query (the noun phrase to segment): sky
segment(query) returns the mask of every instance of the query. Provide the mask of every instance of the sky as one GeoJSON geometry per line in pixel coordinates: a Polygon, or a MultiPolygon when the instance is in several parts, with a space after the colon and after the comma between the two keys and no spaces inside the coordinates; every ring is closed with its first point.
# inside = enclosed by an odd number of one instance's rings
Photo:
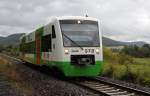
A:
{"type": "Polygon", "coordinates": [[[144,41],[150,43],[150,0],[0,0],[0,36],[7,36],[11,34],[18,33],[28,33],[43,25],[47,24],[52,16],[84,16],[87,12],[88,16],[93,17],[100,19],[101,23],[101,27],[103,36],[105,36],[115,40],[126,41],[144,41]]]}

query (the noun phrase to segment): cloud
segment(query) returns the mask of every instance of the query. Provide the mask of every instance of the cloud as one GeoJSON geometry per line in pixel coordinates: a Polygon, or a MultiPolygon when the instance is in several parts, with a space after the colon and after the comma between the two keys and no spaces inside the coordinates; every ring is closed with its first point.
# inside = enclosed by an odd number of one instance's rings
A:
{"type": "MultiPolygon", "coordinates": [[[[27,29],[23,28],[23,27],[9,27],[9,26],[0,26],[0,29],[1,31],[0,31],[2,36],[7,36],[8,34],[20,33],[21,32],[21,33],[25,33],[27,31],[27,29]]],[[[30,30],[28,29],[28,30],[30,30]]]]}
{"type": "Polygon", "coordinates": [[[79,15],[83,16],[87,12],[89,16],[95,17],[96,18],[100,18],[102,27],[103,35],[117,40],[126,41],[142,40],[146,41],[150,43],[150,27],[149,29],[150,23],[150,5],[149,7],[150,1],[148,0],[89,0],[91,1],[83,0],[41,0],[29,0],[31,1],[25,0],[1,0],[0,3],[0,35],[4,36],[15,33],[24,32],[29,32],[40,26],[46,24],[51,16],[53,16],[75,15],[75,16],[79,15]]]}

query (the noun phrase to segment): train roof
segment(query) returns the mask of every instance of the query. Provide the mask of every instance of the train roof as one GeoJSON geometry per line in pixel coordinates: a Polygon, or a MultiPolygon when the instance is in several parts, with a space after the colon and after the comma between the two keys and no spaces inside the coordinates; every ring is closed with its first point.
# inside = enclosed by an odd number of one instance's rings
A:
{"type": "Polygon", "coordinates": [[[62,16],[60,17],[54,17],[58,20],[73,20],[71,19],[78,20],[89,20],[98,21],[98,19],[92,17],[80,16],[62,16]]]}
{"type": "MultiPolygon", "coordinates": [[[[98,21],[98,19],[92,17],[80,16],[61,16],[59,17],[51,17],[49,22],[57,20],[87,20],[98,21]]],[[[24,37],[29,35],[33,33],[34,32],[35,32],[34,30],[33,32],[27,33],[22,36],[21,36],[20,40],[21,39],[24,37]]],[[[47,25],[50,23],[46,24],[47,25]]]]}

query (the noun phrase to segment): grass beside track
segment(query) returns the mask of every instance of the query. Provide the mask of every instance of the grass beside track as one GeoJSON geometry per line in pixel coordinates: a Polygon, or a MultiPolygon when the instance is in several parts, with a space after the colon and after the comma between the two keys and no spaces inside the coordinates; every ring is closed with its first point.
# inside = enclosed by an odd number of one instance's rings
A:
{"type": "Polygon", "coordinates": [[[31,96],[32,92],[32,87],[25,84],[24,80],[22,79],[20,75],[17,71],[15,64],[10,63],[10,62],[1,56],[0,57],[0,75],[2,75],[6,77],[13,87],[14,86],[18,90],[24,93],[25,95],[26,96],[31,96]]]}
{"type": "Polygon", "coordinates": [[[113,78],[114,79],[122,80],[130,82],[137,84],[139,84],[143,86],[150,87],[150,58],[133,58],[133,63],[131,64],[132,63],[126,64],[122,64],[118,63],[112,64],[113,63],[106,60],[104,66],[103,75],[109,77],[113,78]]]}
{"type": "Polygon", "coordinates": [[[145,66],[150,66],[150,58],[134,58],[135,62],[138,64],[147,65],[145,66]]]}

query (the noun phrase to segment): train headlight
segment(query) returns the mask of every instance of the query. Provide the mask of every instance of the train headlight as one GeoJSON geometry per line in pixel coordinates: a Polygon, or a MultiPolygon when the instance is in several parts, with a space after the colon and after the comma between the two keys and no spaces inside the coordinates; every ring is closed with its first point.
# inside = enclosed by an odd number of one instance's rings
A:
{"type": "Polygon", "coordinates": [[[100,50],[98,49],[96,49],[96,54],[99,54],[100,50]]]}
{"type": "Polygon", "coordinates": [[[78,20],[77,23],[80,24],[82,22],[78,20]]]}
{"type": "Polygon", "coordinates": [[[68,54],[70,52],[68,51],[70,50],[66,49],[64,50],[65,54],[68,54]]]}

